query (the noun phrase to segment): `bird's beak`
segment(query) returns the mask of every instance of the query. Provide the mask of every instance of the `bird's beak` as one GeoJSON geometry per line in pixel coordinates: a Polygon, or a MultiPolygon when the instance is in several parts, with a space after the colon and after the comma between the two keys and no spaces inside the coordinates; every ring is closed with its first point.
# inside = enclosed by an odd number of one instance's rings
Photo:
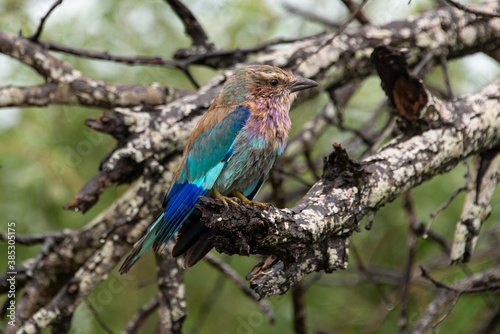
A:
{"type": "Polygon", "coordinates": [[[297,78],[296,81],[291,84],[290,87],[291,92],[295,92],[318,86],[318,83],[312,80],[304,78],[297,78]]]}

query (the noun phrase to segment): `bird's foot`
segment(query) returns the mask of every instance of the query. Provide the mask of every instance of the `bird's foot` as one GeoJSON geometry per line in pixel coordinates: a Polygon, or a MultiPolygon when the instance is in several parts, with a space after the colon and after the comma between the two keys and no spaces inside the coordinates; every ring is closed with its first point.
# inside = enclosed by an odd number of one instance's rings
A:
{"type": "Polygon", "coordinates": [[[224,205],[227,209],[228,205],[228,203],[230,203],[234,206],[238,207],[239,205],[235,200],[229,197],[223,196],[220,192],[216,190],[214,193],[214,197],[218,200],[222,201],[224,205]]]}
{"type": "Polygon", "coordinates": [[[248,205],[253,205],[261,208],[264,209],[268,208],[271,205],[267,203],[263,203],[255,201],[251,201],[240,192],[239,191],[235,191],[234,190],[233,195],[241,200],[243,204],[248,205]]]}

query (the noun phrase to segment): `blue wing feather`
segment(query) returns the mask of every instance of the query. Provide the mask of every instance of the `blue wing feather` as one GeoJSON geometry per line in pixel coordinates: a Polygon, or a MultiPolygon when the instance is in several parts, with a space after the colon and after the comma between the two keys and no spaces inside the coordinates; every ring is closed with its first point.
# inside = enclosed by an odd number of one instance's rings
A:
{"type": "Polygon", "coordinates": [[[250,114],[249,107],[239,106],[222,121],[200,135],[189,149],[182,169],[177,180],[172,186],[164,201],[164,211],[150,227],[147,233],[136,246],[133,251],[125,261],[120,270],[122,273],[128,271],[130,268],[151,245],[156,252],[163,246],[165,246],[174,234],[191,214],[199,200],[199,197],[204,195],[211,189],[231,155],[234,141],[240,131],[244,126],[250,114]]]}
{"type": "Polygon", "coordinates": [[[239,132],[243,127],[249,116],[250,112],[248,107],[239,106],[220,123],[217,124],[208,131],[200,135],[190,149],[187,158],[187,169],[185,172],[188,180],[192,182],[204,176],[214,167],[218,164],[226,161],[230,157],[227,155],[232,153],[232,145],[239,132]]]}

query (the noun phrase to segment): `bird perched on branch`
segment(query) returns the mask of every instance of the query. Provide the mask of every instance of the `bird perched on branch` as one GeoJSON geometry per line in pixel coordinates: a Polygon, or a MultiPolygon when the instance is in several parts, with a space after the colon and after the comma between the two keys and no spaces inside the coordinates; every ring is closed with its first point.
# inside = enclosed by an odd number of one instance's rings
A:
{"type": "Polygon", "coordinates": [[[244,204],[267,205],[252,201],[261,188],[271,168],[278,157],[284,150],[291,123],[288,113],[297,91],[317,86],[315,81],[296,77],[291,73],[276,67],[264,65],[254,65],[237,70],[228,78],[219,95],[198,123],[187,141],[181,162],[174,175],[172,183],[163,203],[164,210],[149,228],[146,234],[136,245],[121,267],[119,272],[126,273],[151,245],[155,252],[159,252],[169,241],[176,231],[180,228],[178,238],[171,255],[175,257],[185,254],[183,266],[187,268],[193,265],[206,255],[213,246],[208,239],[216,233],[200,223],[201,211],[195,207],[201,196],[210,196],[220,200],[226,205],[237,203],[229,196],[238,197],[244,204]]]}

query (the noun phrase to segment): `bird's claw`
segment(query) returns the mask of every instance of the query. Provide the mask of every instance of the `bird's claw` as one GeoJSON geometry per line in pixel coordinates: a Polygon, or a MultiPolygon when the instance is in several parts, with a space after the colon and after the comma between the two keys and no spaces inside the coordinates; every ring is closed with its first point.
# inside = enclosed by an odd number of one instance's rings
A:
{"type": "Polygon", "coordinates": [[[249,205],[253,205],[261,208],[264,209],[268,208],[271,205],[267,203],[263,203],[255,201],[251,201],[240,192],[238,191],[236,191],[232,193],[244,203],[242,204],[249,205]]]}
{"type": "MultiPolygon", "coordinates": [[[[270,204],[253,201],[250,200],[246,197],[240,192],[238,191],[234,191],[233,194],[236,198],[240,199],[243,204],[246,205],[251,205],[259,207],[263,209],[269,208],[270,204]]],[[[230,205],[227,203],[229,203],[236,207],[239,207],[239,203],[234,199],[230,197],[225,196],[221,194],[217,191],[215,191],[214,196],[214,197],[222,202],[226,208],[230,205]]]]}
{"type": "Polygon", "coordinates": [[[251,205],[252,204],[255,206],[259,207],[263,209],[265,209],[269,208],[270,204],[268,203],[264,203],[255,201],[251,201],[251,205]]]}
{"type": "Polygon", "coordinates": [[[235,200],[229,197],[224,196],[217,191],[216,190],[214,195],[216,199],[221,200],[224,205],[226,209],[229,206],[228,203],[231,203],[233,206],[238,207],[239,205],[235,200]]]}

